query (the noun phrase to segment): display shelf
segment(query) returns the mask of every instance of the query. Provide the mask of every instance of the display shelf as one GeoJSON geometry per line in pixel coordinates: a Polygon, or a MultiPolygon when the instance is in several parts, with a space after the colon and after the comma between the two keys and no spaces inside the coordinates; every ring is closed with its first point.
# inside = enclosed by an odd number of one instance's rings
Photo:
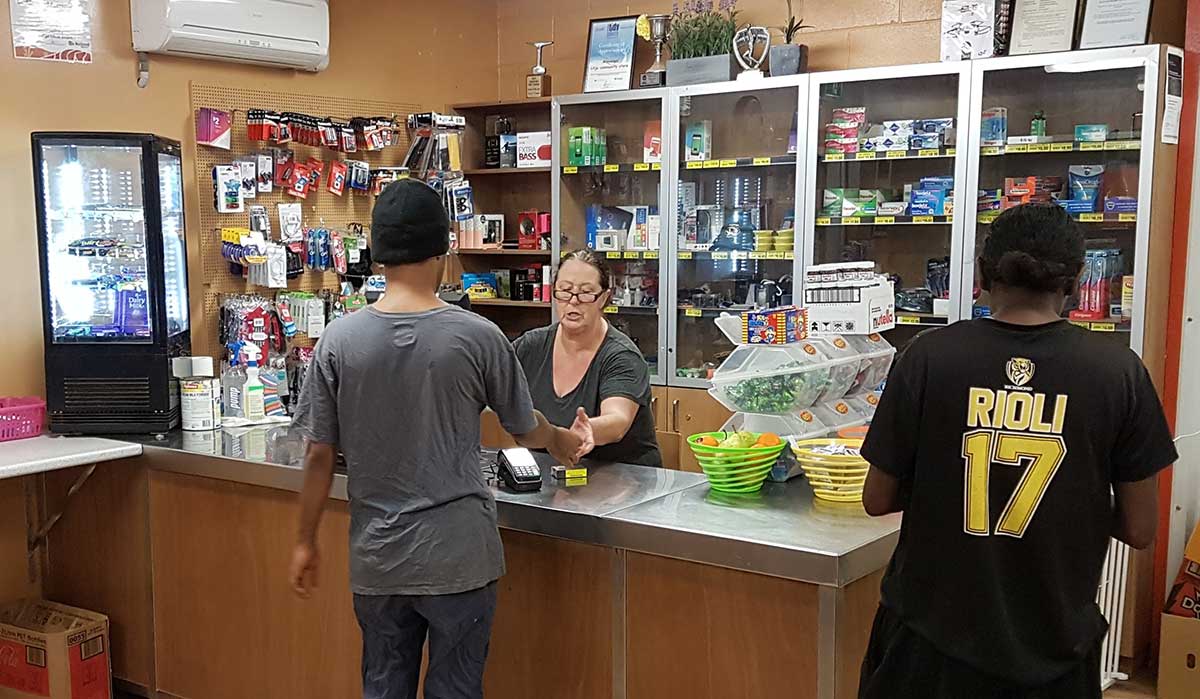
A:
{"type": "Polygon", "coordinates": [[[545,309],[549,309],[551,305],[549,302],[531,301],[519,301],[515,300],[498,298],[492,299],[480,298],[482,299],[471,299],[472,306],[520,307],[526,308],[545,309]]]}
{"type": "Polygon", "coordinates": [[[817,227],[863,225],[940,225],[952,223],[953,216],[933,216],[923,215],[917,216],[905,215],[903,216],[869,216],[837,217],[817,216],[816,223],[817,227]]]}
{"type": "Polygon", "coordinates": [[[795,260],[795,251],[698,251],[682,250],[677,253],[679,260],[712,260],[716,261],[731,260],[795,260]]]}
{"type": "Polygon", "coordinates": [[[1009,155],[1026,154],[1063,153],[1140,150],[1141,144],[1139,140],[1123,139],[1104,141],[1055,141],[1032,144],[1010,144],[1002,146],[982,146],[980,152],[981,156],[990,157],[1009,155]]]}
{"type": "Polygon", "coordinates": [[[607,314],[634,315],[645,316],[649,317],[656,316],[658,312],[657,306],[636,306],[610,305],[603,308],[603,313],[607,314]]]}
{"type": "Polygon", "coordinates": [[[563,166],[562,175],[619,173],[661,171],[662,163],[642,163],[611,163],[602,165],[584,166],[563,166]]]}
{"type": "Polygon", "coordinates": [[[819,161],[825,163],[838,162],[851,162],[893,160],[925,159],[938,158],[954,158],[957,153],[956,147],[941,147],[939,148],[878,151],[866,151],[850,154],[830,153],[824,154],[819,161]]]}
{"type": "MultiPolygon", "coordinates": [[[[1072,214],[1071,218],[1077,222],[1084,223],[1110,224],[1114,223],[1137,224],[1137,213],[1103,213],[1097,212],[1093,213],[1072,214]]],[[[977,216],[977,222],[981,224],[990,224],[998,218],[1001,212],[986,212],[977,216]]]]}
{"type": "Polygon", "coordinates": [[[729,169],[735,168],[781,166],[781,165],[794,166],[796,162],[796,155],[783,155],[781,156],[757,156],[723,159],[696,160],[681,162],[680,167],[683,171],[694,170],[729,169]]]}
{"type": "Polygon", "coordinates": [[[896,314],[896,321],[897,325],[929,326],[935,327],[948,325],[949,320],[947,316],[932,314],[898,310],[896,314]]]}
{"type": "Polygon", "coordinates": [[[545,174],[551,172],[551,168],[548,165],[543,167],[530,167],[522,168],[514,167],[492,168],[475,168],[463,170],[463,174],[468,177],[475,176],[516,175],[539,174],[545,174]]]}
{"type": "Polygon", "coordinates": [[[695,317],[693,318],[718,316],[722,313],[740,313],[751,309],[747,307],[736,308],[728,307],[700,307],[680,305],[677,310],[682,313],[687,317],[695,317]]]}
{"type": "Polygon", "coordinates": [[[450,109],[456,111],[500,111],[525,108],[549,107],[553,97],[536,98],[462,103],[450,105],[450,109]]]}
{"type": "Polygon", "coordinates": [[[460,255],[481,256],[516,256],[539,257],[549,257],[552,253],[548,250],[532,250],[510,249],[459,249],[455,252],[460,255]]]}

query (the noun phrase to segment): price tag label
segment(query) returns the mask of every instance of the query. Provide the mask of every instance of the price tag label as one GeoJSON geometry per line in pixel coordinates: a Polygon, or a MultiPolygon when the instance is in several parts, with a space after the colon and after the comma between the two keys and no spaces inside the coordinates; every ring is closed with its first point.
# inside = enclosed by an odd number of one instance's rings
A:
{"type": "Polygon", "coordinates": [[[661,163],[651,163],[651,170],[656,171],[660,171],[662,167],[661,163]]]}
{"type": "Polygon", "coordinates": [[[786,251],[771,251],[766,253],[766,259],[773,260],[779,260],[786,259],[786,251]]]}
{"type": "Polygon", "coordinates": [[[1024,153],[1029,152],[1030,148],[1029,144],[1011,144],[1006,147],[1006,152],[1011,154],[1014,153],[1024,153]]]}
{"type": "Polygon", "coordinates": [[[681,260],[689,260],[693,259],[693,255],[692,251],[680,251],[678,254],[678,258],[681,260]]]}
{"type": "Polygon", "coordinates": [[[944,151],[944,155],[952,157],[956,155],[956,148],[946,148],[944,151]]]}
{"type": "Polygon", "coordinates": [[[562,170],[563,174],[568,174],[566,175],[574,174],[578,174],[578,166],[565,166],[562,170]]]}
{"type": "Polygon", "coordinates": [[[922,215],[918,216],[913,216],[911,221],[915,224],[925,224],[934,223],[936,217],[929,215],[922,215]]]}
{"type": "Polygon", "coordinates": [[[1074,150],[1074,143],[1053,143],[1049,145],[1052,152],[1070,152],[1074,150]]]}
{"type": "Polygon", "coordinates": [[[845,154],[841,153],[827,153],[824,157],[825,162],[841,161],[845,161],[845,154]]]}
{"type": "Polygon", "coordinates": [[[1043,153],[1052,151],[1052,144],[1048,143],[1029,144],[1028,151],[1032,153],[1043,153]]]}
{"type": "Polygon", "coordinates": [[[737,159],[724,159],[720,161],[720,167],[725,168],[731,168],[737,166],[737,159]]]}
{"type": "Polygon", "coordinates": [[[1090,329],[1090,323],[1086,321],[1071,320],[1069,321],[1072,325],[1086,329],[1090,329]]]}
{"type": "Polygon", "coordinates": [[[735,260],[740,260],[749,259],[750,253],[741,251],[733,251],[729,253],[730,259],[735,260]]]}
{"type": "Polygon", "coordinates": [[[1137,213],[1122,213],[1118,215],[1118,221],[1123,222],[1137,222],[1137,213]]]}
{"type": "Polygon", "coordinates": [[[650,163],[635,163],[633,166],[634,171],[642,172],[650,170],[650,163]]]}
{"type": "Polygon", "coordinates": [[[940,149],[920,149],[918,152],[918,156],[924,158],[933,157],[937,157],[942,154],[940,149]]]}
{"type": "Polygon", "coordinates": [[[1104,149],[1104,143],[1100,142],[1079,142],[1079,151],[1099,151],[1104,149]]]}
{"type": "Polygon", "coordinates": [[[841,222],[845,225],[859,225],[862,221],[861,217],[855,216],[851,216],[849,217],[843,217],[841,222]]]}
{"type": "Polygon", "coordinates": [[[721,160],[707,160],[703,162],[703,169],[715,169],[721,167],[721,160]]]}
{"type": "Polygon", "coordinates": [[[704,163],[701,161],[690,161],[686,163],[685,168],[688,170],[701,169],[704,167],[704,163]]]}
{"type": "Polygon", "coordinates": [[[716,260],[726,260],[730,259],[730,253],[726,251],[711,252],[711,259],[716,260]]]}
{"type": "Polygon", "coordinates": [[[1083,213],[1079,215],[1079,221],[1084,222],[1104,222],[1104,214],[1100,213],[1083,213]]]}
{"type": "Polygon", "coordinates": [[[977,223],[990,224],[999,216],[999,212],[986,212],[988,213],[981,214],[977,216],[977,223]]]}
{"type": "Polygon", "coordinates": [[[659,259],[659,251],[646,251],[643,255],[643,259],[650,260],[655,260],[659,259]]]}
{"type": "Polygon", "coordinates": [[[1003,153],[1003,148],[996,146],[987,146],[981,148],[981,156],[997,156],[1003,153]]]}
{"type": "Polygon", "coordinates": [[[755,166],[765,166],[770,165],[772,161],[770,157],[754,157],[751,163],[755,166]]]}
{"type": "Polygon", "coordinates": [[[1109,322],[1094,322],[1090,324],[1090,330],[1097,332],[1115,332],[1116,328],[1116,324],[1109,322]]]}
{"type": "Polygon", "coordinates": [[[908,152],[905,150],[890,150],[886,152],[886,158],[891,159],[900,159],[908,157],[908,152]]]}
{"type": "Polygon", "coordinates": [[[856,160],[872,160],[876,159],[876,152],[872,151],[866,151],[862,152],[858,152],[855,157],[856,160]]]}
{"type": "Polygon", "coordinates": [[[832,218],[828,217],[816,217],[816,225],[821,226],[826,226],[831,225],[832,218]]]}
{"type": "Polygon", "coordinates": [[[619,308],[614,305],[610,305],[603,308],[603,312],[606,314],[616,314],[619,312],[619,308]]]}
{"type": "Polygon", "coordinates": [[[903,315],[899,315],[897,318],[897,323],[905,325],[919,325],[921,321],[920,317],[915,316],[903,315]]]}
{"type": "Polygon", "coordinates": [[[1123,142],[1117,141],[1105,141],[1103,144],[1105,150],[1107,151],[1124,150],[1124,146],[1123,142]]]}
{"type": "Polygon", "coordinates": [[[605,164],[603,167],[603,171],[606,173],[618,172],[620,169],[620,164],[605,164]]]}
{"type": "Polygon", "coordinates": [[[1123,142],[1123,146],[1125,150],[1140,150],[1141,145],[1140,141],[1134,140],[1127,140],[1123,142]]]}
{"type": "Polygon", "coordinates": [[[702,317],[702,313],[701,309],[695,308],[687,308],[685,311],[685,315],[688,317],[702,317]]]}
{"type": "Polygon", "coordinates": [[[795,253],[792,251],[785,251],[784,254],[784,259],[789,260],[794,260],[795,258],[795,253]]]}
{"type": "Polygon", "coordinates": [[[882,225],[895,224],[895,216],[877,216],[874,221],[877,224],[882,225]]]}
{"type": "Polygon", "coordinates": [[[766,259],[767,252],[763,251],[757,251],[749,253],[749,259],[754,260],[759,260],[766,259]]]}
{"type": "Polygon", "coordinates": [[[639,259],[640,255],[638,251],[627,251],[623,255],[624,259],[630,259],[634,260],[639,259]]]}
{"type": "Polygon", "coordinates": [[[606,255],[606,259],[621,259],[621,252],[617,251],[608,251],[606,255]]]}

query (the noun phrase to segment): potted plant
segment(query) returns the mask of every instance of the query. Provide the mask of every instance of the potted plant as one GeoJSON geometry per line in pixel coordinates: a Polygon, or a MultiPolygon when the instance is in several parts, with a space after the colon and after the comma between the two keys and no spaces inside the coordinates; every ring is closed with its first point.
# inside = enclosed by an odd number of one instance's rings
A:
{"type": "Polygon", "coordinates": [[[671,58],[667,66],[667,84],[672,86],[733,80],[736,70],[733,54],[733,38],[737,28],[736,0],[685,0],[682,8],[678,3],[674,6],[669,39],[671,58]]]}
{"type": "Polygon", "coordinates": [[[786,25],[775,27],[782,35],[785,43],[780,45],[775,45],[770,48],[769,58],[770,72],[771,76],[792,75],[803,72],[807,69],[808,49],[806,45],[792,43],[800,30],[814,27],[803,24],[803,18],[797,19],[793,12],[792,0],[787,0],[788,16],[786,25]]]}

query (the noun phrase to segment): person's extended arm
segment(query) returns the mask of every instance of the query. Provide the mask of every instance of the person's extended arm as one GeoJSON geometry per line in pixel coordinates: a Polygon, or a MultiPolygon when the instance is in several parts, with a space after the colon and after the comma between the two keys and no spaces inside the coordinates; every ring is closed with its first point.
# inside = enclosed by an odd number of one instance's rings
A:
{"type": "Polygon", "coordinates": [[[616,443],[623,439],[632,425],[640,407],[635,401],[625,397],[611,397],[603,400],[600,405],[600,415],[590,418],[583,409],[579,408],[571,430],[582,438],[583,442],[579,453],[580,457],[584,456],[597,446],[616,443]]]}
{"type": "Polygon", "coordinates": [[[319,553],[316,541],[319,525],[332,484],[336,459],[335,445],[308,441],[304,461],[304,483],[299,497],[300,515],[297,541],[294,548],[290,570],[290,581],[295,592],[306,599],[317,586],[317,577],[319,566],[319,553]]]}
{"type": "Polygon", "coordinates": [[[1114,484],[1115,500],[1115,510],[1112,536],[1136,549],[1145,549],[1154,541],[1157,525],[1158,495],[1157,476],[1152,476],[1143,480],[1131,482],[1118,482],[1114,484]]]}
{"type": "Polygon", "coordinates": [[[579,459],[578,453],[583,440],[577,435],[566,429],[552,425],[539,410],[534,410],[533,414],[537,424],[533,431],[512,436],[520,446],[532,449],[545,449],[562,465],[575,465],[579,459]]]}
{"type": "Polygon", "coordinates": [[[904,511],[903,498],[901,493],[900,480],[873,465],[869,471],[863,494],[863,505],[866,512],[872,516],[879,516],[904,511]]]}

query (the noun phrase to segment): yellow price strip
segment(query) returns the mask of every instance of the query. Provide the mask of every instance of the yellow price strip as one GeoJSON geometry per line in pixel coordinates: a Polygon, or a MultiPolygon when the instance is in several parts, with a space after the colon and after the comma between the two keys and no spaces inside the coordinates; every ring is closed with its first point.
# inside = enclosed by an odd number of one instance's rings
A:
{"type": "Polygon", "coordinates": [[[617,251],[609,251],[606,255],[606,259],[621,259],[621,252],[617,251]]]}
{"type": "Polygon", "coordinates": [[[897,316],[897,321],[899,324],[910,325],[919,325],[921,322],[921,318],[916,316],[902,315],[897,316]]]}
{"type": "Polygon", "coordinates": [[[1029,144],[1011,144],[1006,147],[1006,153],[1024,153],[1029,152],[1030,148],[1029,144]]]}
{"type": "Polygon", "coordinates": [[[567,166],[562,169],[563,174],[568,174],[566,175],[574,174],[578,174],[578,166],[567,166]]]}
{"type": "Polygon", "coordinates": [[[733,251],[729,253],[730,259],[735,260],[742,260],[750,258],[750,252],[733,251]]]}
{"type": "Polygon", "coordinates": [[[701,309],[695,308],[687,308],[685,311],[685,315],[688,317],[702,317],[702,313],[701,309]]]}
{"type": "Polygon", "coordinates": [[[651,163],[651,169],[654,171],[659,171],[663,168],[662,167],[661,163],[651,163]]]}
{"type": "Polygon", "coordinates": [[[1071,320],[1069,321],[1072,325],[1086,329],[1090,329],[1090,323],[1086,321],[1071,320]]]}
{"type": "Polygon", "coordinates": [[[1075,147],[1074,143],[1053,143],[1049,145],[1052,152],[1069,152],[1074,151],[1075,147]]]}
{"type": "Polygon", "coordinates": [[[731,168],[737,166],[737,159],[724,159],[720,161],[720,167],[725,168],[731,168]]]}
{"type": "Polygon", "coordinates": [[[715,169],[721,167],[721,160],[707,160],[703,162],[703,169],[715,169]]]}
{"type": "Polygon", "coordinates": [[[603,313],[608,314],[615,314],[619,313],[619,307],[614,305],[610,305],[603,308],[603,313]]]}
{"type": "Polygon", "coordinates": [[[755,166],[764,166],[771,165],[772,162],[770,157],[754,157],[751,163],[755,166]]]}
{"type": "Polygon", "coordinates": [[[911,221],[915,224],[925,224],[934,223],[936,217],[929,215],[922,215],[918,216],[913,216],[911,221]]]}
{"type": "Polygon", "coordinates": [[[1140,141],[1134,140],[1127,140],[1122,142],[1125,150],[1140,150],[1141,146],[1140,141]]]}
{"type": "Polygon", "coordinates": [[[689,260],[693,259],[693,255],[692,251],[680,251],[678,254],[678,258],[681,260],[689,260]]]}
{"type": "Polygon", "coordinates": [[[956,148],[946,148],[944,152],[945,156],[950,156],[952,157],[956,155],[956,148]]]}
{"type": "Polygon", "coordinates": [[[1105,144],[1101,142],[1079,142],[1079,151],[1099,151],[1104,149],[1105,144]]]}
{"type": "Polygon", "coordinates": [[[888,150],[886,153],[886,159],[900,159],[908,157],[908,152],[905,150],[888,150]]]}
{"type": "Polygon", "coordinates": [[[831,225],[831,217],[816,217],[816,225],[821,226],[826,226],[831,225]]]}
{"type": "Polygon", "coordinates": [[[771,260],[779,260],[786,259],[785,254],[786,256],[786,251],[772,251],[765,253],[766,259],[771,260]]]}
{"type": "Polygon", "coordinates": [[[1107,151],[1124,150],[1124,146],[1123,142],[1117,141],[1105,141],[1103,145],[1105,150],[1107,151]]]}
{"type": "Polygon", "coordinates": [[[730,253],[726,251],[720,251],[716,252],[711,252],[711,259],[716,260],[726,260],[730,259],[730,253]]]}
{"type": "Polygon", "coordinates": [[[857,216],[852,216],[848,217],[842,217],[842,224],[847,225],[857,225],[862,222],[862,218],[857,216]]]}
{"type": "Polygon", "coordinates": [[[895,223],[895,216],[877,216],[874,221],[877,225],[886,225],[895,223]]]}
{"type": "Polygon", "coordinates": [[[686,163],[685,168],[688,170],[702,169],[704,167],[704,163],[701,161],[690,161],[686,163]]]}
{"type": "Polygon", "coordinates": [[[873,151],[857,152],[855,158],[857,160],[872,160],[876,159],[877,154],[873,151]]]}
{"type": "Polygon", "coordinates": [[[785,251],[784,254],[784,259],[789,260],[794,260],[795,258],[795,253],[792,251],[785,251]]]}
{"type": "Polygon", "coordinates": [[[1116,324],[1109,322],[1094,322],[1090,324],[1090,330],[1097,332],[1115,332],[1116,328],[1116,324]]]}
{"type": "Polygon", "coordinates": [[[633,166],[633,170],[639,172],[650,171],[650,163],[635,163],[633,166]]]}
{"type": "Polygon", "coordinates": [[[655,260],[659,259],[659,251],[646,251],[643,255],[643,259],[650,260],[655,260]]]}
{"type": "Polygon", "coordinates": [[[942,152],[938,149],[920,149],[918,152],[918,157],[924,158],[933,157],[938,157],[942,155],[942,152]]]}
{"type": "Polygon", "coordinates": [[[1079,215],[1079,221],[1084,222],[1104,222],[1104,214],[1100,213],[1083,213],[1079,215]]]}
{"type": "Polygon", "coordinates": [[[981,156],[997,156],[1003,153],[1003,148],[996,146],[989,146],[981,148],[981,156]]]}
{"type": "Polygon", "coordinates": [[[606,173],[618,172],[620,169],[620,164],[605,164],[603,167],[603,171],[606,173]]]}
{"type": "Polygon", "coordinates": [[[766,259],[766,251],[755,251],[749,253],[749,259],[754,260],[759,260],[766,259]]]}
{"type": "Polygon", "coordinates": [[[844,161],[845,159],[845,154],[841,153],[827,153],[824,157],[825,162],[844,161]]]}
{"type": "Polygon", "coordinates": [[[639,259],[640,255],[638,251],[627,251],[623,255],[624,259],[630,259],[634,260],[639,259]]]}
{"type": "Polygon", "coordinates": [[[1122,213],[1118,215],[1118,222],[1137,222],[1137,213],[1122,213]]]}
{"type": "Polygon", "coordinates": [[[1052,144],[1048,143],[1038,143],[1029,145],[1028,152],[1035,153],[1043,153],[1052,151],[1052,144]]]}

